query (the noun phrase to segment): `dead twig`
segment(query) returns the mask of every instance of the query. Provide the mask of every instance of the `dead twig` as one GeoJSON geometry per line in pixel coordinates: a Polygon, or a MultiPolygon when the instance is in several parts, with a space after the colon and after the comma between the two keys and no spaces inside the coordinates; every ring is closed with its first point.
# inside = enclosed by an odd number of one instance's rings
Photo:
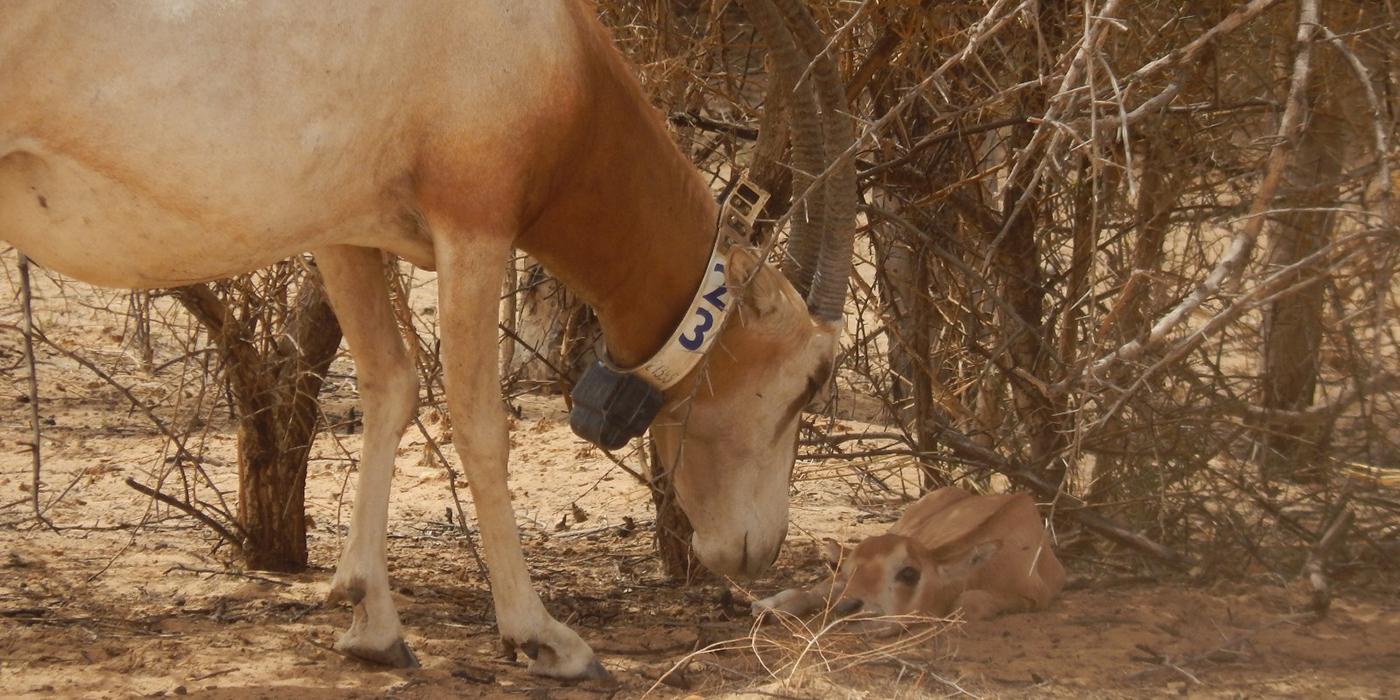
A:
{"type": "Polygon", "coordinates": [[[21,285],[21,300],[23,315],[23,341],[25,360],[28,371],[28,400],[30,411],[32,438],[30,446],[32,457],[32,466],[31,497],[34,517],[38,522],[52,530],[56,530],[53,524],[44,514],[40,504],[41,477],[42,469],[41,444],[42,439],[37,372],[34,350],[34,329],[32,307],[32,294],[29,259],[24,253],[18,253],[19,274],[21,285]]]}
{"type": "MultiPolygon", "coordinates": [[[[134,409],[139,410],[176,448],[175,459],[198,465],[200,460],[186,446],[185,440],[174,432],[154,411],[150,405],[138,399],[127,386],[118,381],[88,358],[64,347],[49,338],[40,329],[33,329],[32,334],[35,339],[88,370],[121,393],[134,409]]],[[[228,517],[240,534],[244,534],[241,527],[231,516],[226,503],[222,503],[222,492],[218,490],[206,472],[202,468],[197,470],[208,486],[218,494],[224,511],[221,515],[228,517]]],[[[10,324],[0,324],[0,329],[20,332],[24,331],[10,324]]],[[[55,503],[49,502],[48,507],[52,507],[55,503]]]]}
{"type": "MultiPolygon", "coordinates": [[[[1124,362],[1135,360],[1161,343],[1208,299],[1217,295],[1228,281],[1234,278],[1244,267],[1260,234],[1298,139],[1306,100],[1308,80],[1311,68],[1312,38],[1317,29],[1317,0],[1302,0],[1295,42],[1295,55],[1286,104],[1267,162],[1264,174],[1243,225],[1213,269],[1194,291],[1153,324],[1145,339],[1131,341],[1094,361],[1085,370],[1082,377],[1092,382],[1104,381],[1111,370],[1124,362]]],[[[1054,390],[1063,390],[1072,381],[1079,381],[1079,376],[1055,386],[1054,390]]]]}
{"type": "Polygon", "coordinates": [[[1326,563],[1332,551],[1350,527],[1355,517],[1354,512],[1346,507],[1345,495],[1338,513],[1310,551],[1302,572],[1312,590],[1311,601],[1311,610],[1320,618],[1327,614],[1332,598],[1332,588],[1325,572],[1326,563]]]}
{"type": "Polygon", "coordinates": [[[1201,684],[1200,680],[1186,668],[1205,661],[1216,662],[1235,660],[1244,655],[1240,645],[1263,632],[1283,624],[1304,621],[1308,615],[1284,615],[1259,627],[1239,633],[1216,647],[1203,651],[1175,658],[1142,644],[1135,645],[1138,649],[1147,653],[1148,657],[1134,657],[1134,660],[1155,664],[1154,667],[1142,670],[1128,676],[1125,680],[1136,680],[1161,670],[1169,670],[1181,674],[1196,684],[1201,684]]]}
{"type": "Polygon", "coordinates": [[[182,564],[173,566],[165,570],[166,574],[177,571],[199,574],[217,575],[248,579],[272,584],[284,587],[291,587],[291,583],[263,576],[237,571],[188,567],[182,564]]]}
{"type": "Polygon", "coordinates": [[[449,488],[454,502],[458,519],[458,526],[464,537],[464,541],[469,552],[478,567],[478,572],[483,579],[488,579],[488,572],[485,564],[476,546],[471,532],[468,526],[461,500],[455,482],[458,475],[447,460],[436,440],[428,432],[421,419],[415,414],[414,422],[438,462],[447,471],[449,488]]]}
{"type": "MultiPolygon", "coordinates": [[[[241,550],[243,545],[244,539],[233,533],[230,529],[191,505],[173,497],[141,484],[131,477],[127,477],[124,482],[129,487],[137,491],[169,505],[189,515],[208,527],[233,546],[241,550]]],[[[237,524],[233,523],[234,528],[238,528],[237,524]]]]}

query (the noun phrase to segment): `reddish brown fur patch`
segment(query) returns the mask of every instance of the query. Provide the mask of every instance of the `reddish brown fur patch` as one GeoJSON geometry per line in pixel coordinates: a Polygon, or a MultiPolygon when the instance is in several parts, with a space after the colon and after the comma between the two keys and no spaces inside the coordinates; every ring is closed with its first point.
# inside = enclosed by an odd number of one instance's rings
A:
{"type": "Polygon", "coordinates": [[[543,163],[542,171],[561,173],[538,208],[525,214],[526,227],[516,242],[598,311],[614,360],[627,367],[641,362],[659,347],[679,321],[701,279],[713,240],[716,206],[701,176],[673,143],[658,113],[649,105],[631,68],[623,61],[603,29],[582,4],[569,3],[581,47],[577,95],[559,121],[570,126],[549,137],[556,143],[558,168],[543,163]]]}

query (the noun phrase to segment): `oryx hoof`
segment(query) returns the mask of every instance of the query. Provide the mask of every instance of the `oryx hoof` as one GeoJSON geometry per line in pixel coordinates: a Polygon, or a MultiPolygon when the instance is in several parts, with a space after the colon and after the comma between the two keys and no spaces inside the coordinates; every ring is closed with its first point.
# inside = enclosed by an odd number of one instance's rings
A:
{"type": "Polygon", "coordinates": [[[419,668],[421,664],[416,656],[401,637],[384,648],[376,648],[343,639],[336,646],[337,650],[349,655],[368,662],[398,668],[419,668]]]}
{"type": "Polygon", "coordinates": [[[517,643],[507,639],[502,640],[507,657],[513,659],[516,651],[522,652],[530,659],[529,672],[536,675],[571,681],[592,680],[609,680],[613,677],[601,664],[583,641],[571,632],[561,640],[558,646],[532,639],[517,643]]]}

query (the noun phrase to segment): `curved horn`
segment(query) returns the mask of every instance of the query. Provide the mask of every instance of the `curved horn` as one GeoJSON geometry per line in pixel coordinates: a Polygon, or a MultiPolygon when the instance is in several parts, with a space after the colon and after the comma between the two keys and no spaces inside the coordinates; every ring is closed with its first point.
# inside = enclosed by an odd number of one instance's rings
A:
{"type": "Polygon", "coordinates": [[[802,51],[812,57],[811,72],[819,103],[823,138],[823,168],[813,173],[826,178],[819,189],[825,190],[823,218],[819,229],[823,232],[817,269],[807,301],[814,315],[828,321],[842,318],[848,280],[851,273],[856,205],[856,179],[852,149],[854,138],[850,120],[845,116],[849,109],[840,75],[826,48],[826,42],[807,8],[798,0],[773,0],[802,51]]]}
{"type": "MultiPolygon", "coordinates": [[[[820,105],[813,80],[807,79],[800,85],[794,85],[810,63],[812,55],[801,49],[782,13],[772,0],[745,0],[744,4],[749,17],[764,39],[774,60],[775,75],[769,77],[776,82],[771,90],[790,90],[787,112],[792,126],[793,193],[801,193],[809,188],[815,175],[822,171],[826,152],[820,116],[820,105]]],[[[809,297],[813,280],[819,268],[824,236],[821,223],[825,218],[825,190],[819,190],[805,201],[797,203],[801,208],[793,212],[790,220],[791,230],[782,269],[796,290],[805,298],[809,297]]]]}

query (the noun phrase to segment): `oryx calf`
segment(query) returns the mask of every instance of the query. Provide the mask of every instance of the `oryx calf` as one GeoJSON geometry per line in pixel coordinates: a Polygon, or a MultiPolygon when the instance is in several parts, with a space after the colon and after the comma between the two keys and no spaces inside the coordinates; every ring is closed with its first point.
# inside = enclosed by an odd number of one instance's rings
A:
{"type": "Polygon", "coordinates": [[[776,611],[802,616],[830,604],[837,615],[946,617],[958,609],[967,620],[985,619],[1001,613],[1033,610],[1045,606],[1063,587],[1066,573],[1052,550],[1050,539],[1033,499],[1027,494],[975,495],[949,486],[928,494],[911,505],[887,533],[868,538],[850,550],[829,539],[826,553],[835,569],[834,578],[811,590],[790,589],[753,603],[754,614],[776,611]]]}

